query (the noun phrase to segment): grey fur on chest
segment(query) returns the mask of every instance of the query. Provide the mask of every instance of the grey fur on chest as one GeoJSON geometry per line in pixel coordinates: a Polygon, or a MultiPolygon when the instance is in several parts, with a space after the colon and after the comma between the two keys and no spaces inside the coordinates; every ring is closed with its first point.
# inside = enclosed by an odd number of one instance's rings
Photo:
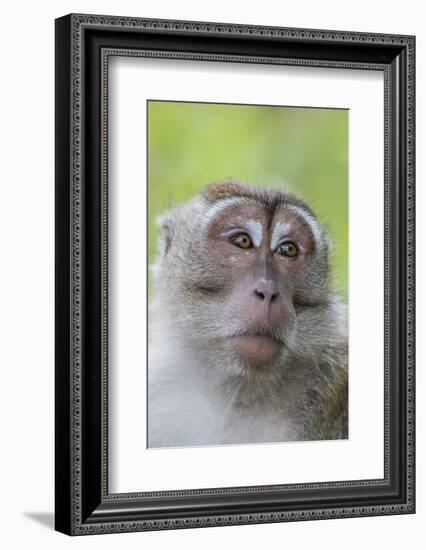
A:
{"type": "Polygon", "coordinates": [[[301,439],[304,419],[303,399],[300,399],[302,381],[299,376],[292,384],[281,380],[255,387],[242,378],[233,376],[223,380],[219,384],[203,383],[202,377],[197,376],[190,372],[178,377],[171,376],[169,371],[169,376],[152,377],[150,385],[149,408],[149,447],[168,447],[259,443],[292,441],[301,439]]]}

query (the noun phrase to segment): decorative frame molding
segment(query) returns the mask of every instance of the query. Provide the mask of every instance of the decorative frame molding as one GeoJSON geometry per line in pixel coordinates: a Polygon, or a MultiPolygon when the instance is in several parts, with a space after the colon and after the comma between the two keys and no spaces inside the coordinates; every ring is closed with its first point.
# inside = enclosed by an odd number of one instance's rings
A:
{"type": "Polygon", "coordinates": [[[406,36],[146,19],[73,14],[56,20],[56,414],[56,529],[72,535],[345,517],[414,513],[414,502],[414,293],[415,37],[406,36]],[[384,479],[372,480],[148,493],[108,494],[107,453],[108,355],[107,351],[108,291],[108,152],[108,58],[116,55],[252,63],[264,63],[383,71],[385,82],[385,197],[385,404],[384,479]]]}

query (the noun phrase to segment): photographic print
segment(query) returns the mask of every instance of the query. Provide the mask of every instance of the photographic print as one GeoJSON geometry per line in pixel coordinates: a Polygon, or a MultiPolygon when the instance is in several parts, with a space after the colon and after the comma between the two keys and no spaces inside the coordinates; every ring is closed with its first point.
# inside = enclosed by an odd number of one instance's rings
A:
{"type": "Polygon", "coordinates": [[[149,100],[147,104],[148,212],[148,350],[147,447],[156,448],[348,439],[348,109],[149,100]]]}
{"type": "Polygon", "coordinates": [[[415,110],[415,36],[72,14],[56,19],[55,44],[56,163],[55,529],[64,533],[78,535],[415,513],[414,220],[415,110]]]}

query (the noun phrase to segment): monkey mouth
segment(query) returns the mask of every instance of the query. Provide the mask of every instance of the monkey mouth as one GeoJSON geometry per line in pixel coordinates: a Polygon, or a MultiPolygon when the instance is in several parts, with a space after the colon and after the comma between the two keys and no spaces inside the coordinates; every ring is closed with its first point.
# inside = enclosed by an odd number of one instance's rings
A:
{"type": "Polygon", "coordinates": [[[258,328],[256,329],[240,330],[232,333],[229,337],[232,338],[238,338],[242,337],[247,338],[268,338],[273,340],[279,344],[284,345],[285,343],[282,337],[276,332],[271,329],[263,328],[258,328]]]}
{"type": "Polygon", "coordinates": [[[284,345],[284,341],[281,337],[271,330],[257,330],[237,331],[230,336],[233,349],[244,362],[258,366],[261,366],[272,362],[280,353],[284,345]]]}

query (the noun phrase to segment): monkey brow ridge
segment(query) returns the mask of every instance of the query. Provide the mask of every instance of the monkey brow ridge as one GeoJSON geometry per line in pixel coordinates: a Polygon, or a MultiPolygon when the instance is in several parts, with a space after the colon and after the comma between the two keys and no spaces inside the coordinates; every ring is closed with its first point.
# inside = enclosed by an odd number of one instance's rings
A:
{"type": "Polygon", "coordinates": [[[247,199],[262,205],[265,207],[270,217],[280,208],[288,205],[292,205],[303,209],[316,220],[316,216],[308,204],[292,194],[275,190],[263,188],[259,188],[236,181],[224,181],[209,184],[200,194],[209,202],[213,204],[223,200],[234,198],[242,198],[247,199]]]}

